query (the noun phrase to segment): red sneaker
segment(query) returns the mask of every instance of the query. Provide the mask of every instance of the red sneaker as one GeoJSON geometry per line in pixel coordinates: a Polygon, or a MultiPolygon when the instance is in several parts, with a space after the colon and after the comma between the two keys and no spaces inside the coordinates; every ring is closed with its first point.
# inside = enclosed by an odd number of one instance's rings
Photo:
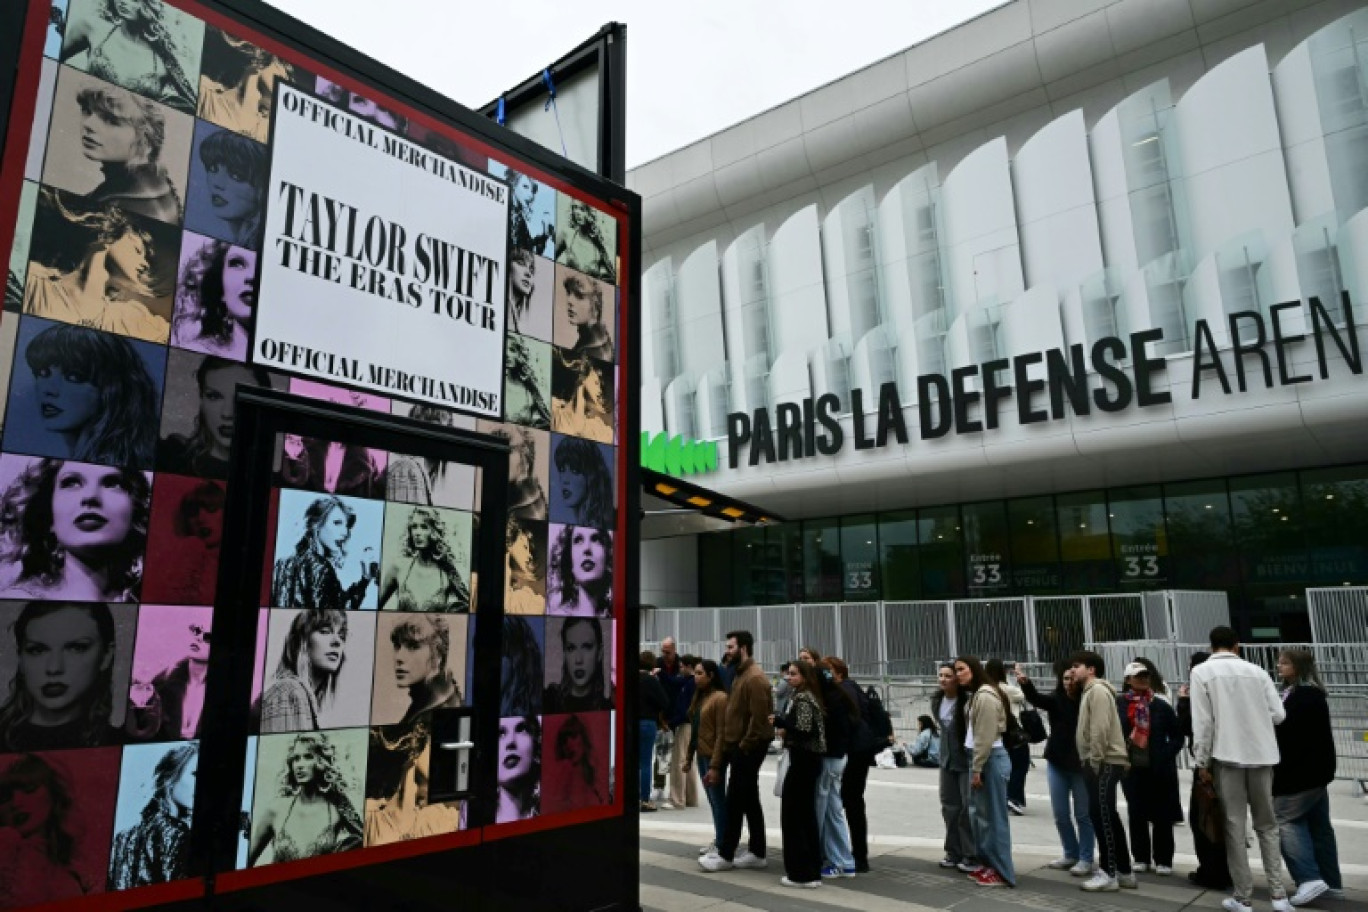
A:
{"type": "Polygon", "coordinates": [[[977,885],[985,887],[1005,887],[1010,885],[993,869],[985,867],[982,871],[975,875],[973,879],[977,885]]]}

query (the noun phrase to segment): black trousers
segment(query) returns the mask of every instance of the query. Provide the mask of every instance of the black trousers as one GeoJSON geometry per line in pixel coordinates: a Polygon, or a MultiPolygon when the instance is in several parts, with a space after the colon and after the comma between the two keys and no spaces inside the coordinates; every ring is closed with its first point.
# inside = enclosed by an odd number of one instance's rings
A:
{"type": "Polygon", "coordinates": [[[869,770],[872,764],[873,754],[867,752],[857,753],[851,752],[842,779],[841,794],[850,833],[853,859],[858,870],[868,867],[868,829],[865,794],[869,770]]]}
{"type": "Polygon", "coordinates": [[[790,765],[784,780],[781,804],[781,826],[785,872],[790,880],[801,883],[820,881],[822,856],[815,802],[817,781],[822,772],[822,757],[810,751],[795,749],[790,751],[790,765]]]}
{"type": "MultiPolygon", "coordinates": [[[[743,819],[748,827],[750,852],[763,859],[766,854],[765,824],[758,783],[759,773],[766,756],[766,746],[747,754],[736,750],[727,755],[726,827],[724,831],[724,842],[717,847],[718,855],[731,862],[739,845],[743,819]]],[[[815,816],[815,793],[812,802],[815,816]]]]}
{"type": "Polygon", "coordinates": [[[1096,836],[1098,848],[1098,863],[1101,870],[1114,877],[1118,874],[1132,874],[1132,866],[1125,831],[1117,810],[1117,789],[1120,778],[1125,774],[1125,768],[1115,765],[1105,764],[1096,769],[1085,766],[1084,775],[1089,794],[1089,814],[1096,836]]]}
{"type": "Polygon", "coordinates": [[[1172,867],[1175,850],[1174,824],[1167,822],[1150,822],[1144,810],[1136,804],[1128,804],[1131,854],[1136,862],[1172,867]]]}

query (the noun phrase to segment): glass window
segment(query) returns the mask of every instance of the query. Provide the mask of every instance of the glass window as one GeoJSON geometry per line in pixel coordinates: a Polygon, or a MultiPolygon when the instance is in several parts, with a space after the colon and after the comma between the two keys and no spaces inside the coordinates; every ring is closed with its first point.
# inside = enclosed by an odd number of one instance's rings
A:
{"type": "Polygon", "coordinates": [[[877,541],[879,549],[883,598],[891,600],[912,600],[920,598],[921,592],[917,537],[917,523],[915,511],[884,513],[879,516],[877,541]]]}
{"type": "Polygon", "coordinates": [[[733,596],[731,564],[732,554],[732,532],[705,533],[698,536],[699,600],[702,607],[723,607],[731,605],[733,596]]]}
{"type": "Polygon", "coordinates": [[[843,578],[844,596],[847,601],[879,600],[881,591],[875,518],[872,514],[842,518],[840,528],[841,552],[843,564],[843,578]]]}
{"type": "Polygon", "coordinates": [[[804,602],[841,601],[843,591],[840,546],[839,519],[834,518],[804,521],[802,527],[804,566],[804,602]]]}
{"type": "Polygon", "coordinates": [[[1002,500],[964,505],[962,511],[968,587],[970,597],[985,597],[1004,594],[1011,585],[1010,546],[1005,504],[1002,500]]]}
{"type": "Polygon", "coordinates": [[[1170,549],[1170,562],[1173,585],[1182,588],[1235,590],[1240,583],[1239,570],[1226,483],[1223,478],[1164,485],[1165,521],[1170,549]]]}
{"type": "Polygon", "coordinates": [[[766,604],[779,604],[803,601],[803,584],[804,580],[801,524],[796,522],[766,527],[766,549],[771,572],[769,578],[770,582],[765,599],[766,604]]]}
{"type": "Polygon", "coordinates": [[[1153,486],[1117,489],[1110,492],[1108,516],[1116,571],[1122,589],[1164,589],[1169,583],[1169,550],[1164,522],[1163,505],[1160,486],[1153,486]]]}
{"type": "Polygon", "coordinates": [[[1012,561],[1012,587],[1018,594],[1053,594],[1059,592],[1061,584],[1058,537],[1054,499],[1050,496],[1011,500],[1007,502],[1008,523],[1012,561]]]}
{"type": "Polygon", "coordinates": [[[1115,575],[1113,571],[1105,495],[1103,491],[1095,491],[1063,495],[1056,497],[1056,511],[1060,542],[1060,550],[1064,591],[1079,593],[1111,592],[1115,587],[1115,575]]]}
{"type": "Polygon", "coordinates": [[[1292,583],[1300,585],[1309,582],[1310,572],[1302,521],[1301,501],[1293,472],[1284,472],[1230,479],[1232,513],[1244,582],[1249,587],[1292,583]]]}
{"type": "Polygon", "coordinates": [[[918,510],[918,546],[923,598],[946,598],[963,597],[967,593],[962,528],[957,505],[918,510]]]}
{"type": "Polygon", "coordinates": [[[732,605],[741,606],[755,605],[763,602],[768,581],[766,564],[764,527],[743,527],[732,532],[732,576],[733,592],[732,605]]]}
{"type": "Polygon", "coordinates": [[[1310,551],[1310,571],[1313,581],[1324,586],[1368,584],[1368,466],[1359,465],[1301,472],[1301,481],[1306,538],[1310,551]]]}

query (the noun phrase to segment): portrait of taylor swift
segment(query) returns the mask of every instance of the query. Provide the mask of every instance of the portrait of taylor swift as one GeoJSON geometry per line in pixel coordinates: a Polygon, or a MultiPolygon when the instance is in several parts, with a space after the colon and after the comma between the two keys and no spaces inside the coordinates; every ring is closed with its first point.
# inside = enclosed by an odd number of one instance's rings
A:
{"type": "Polygon", "coordinates": [[[5,471],[15,473],[0,494],[0,578],[4,583],[0,598],[125,602],[139,600],[147,540],[151,486],[149,477],[140,471],[46,458],[33,460],[18,456],[4,456],[5,471]]]}
{"type": "Polygon", "coordinates": [[[246,360],[250,339],[251,323],[256,301],[257,257],[256,251],[186,232],[182,239],[181,261],[170,343],[177,347],[236,361],[246,360]]]}
{"type": "Polygon", "coordinates": [[[547,618],[547,667],[542,709],[545,714],[607,710],[613,709],[608,681],[608,650],[611,640],[604,633],[605,624],[596,618],[573,617],[569,618],[547,618]]]}
{"type": "Polygon", "coordinates": [[[548,477],[549,452],[549,435],[544,431],[513,424],[502,424],[481,421],[478,430],[510,443],[507,515],[520,519],[545,520],[548,514],[548,502],[544,479],[548,477]]]}
{"type": "Polygon", "coordinates": [[[471,545],[471,514],[429,507],[388,504],[386,508],[383,573],[379,601],[382,610],[413,612],[421,611],[462,612],[470,610],[469,578],[471,545]]]}
{"type": "Polygon", "coordinates": [[[128,740],[135,742],[189,740],[199,737],[201,721],[204,715],[208,666],[212,649],[212,607],[157,605],[141,609],[125,730],[128,740]]]}
{"type": "Polygon", "coordinates": [[[279,80],[302,86],[309,78],[293,65],[243,39],[238,38],[211,26],[206,31],[199,85],[198,117],[262,143],[268,143],[275,85],[279,80]]]}
{"type": "Polygon", "coordinates": [[[109,890],[123,890],[168,882],[188,876],[191,823],[197,777],[199,746],[194,740],[173,745],[136,746],[125,749],[121,771],[121,782],[109,868],[109,890]]]}
{"type": "Polygon", "coordinates": [[[143,601],[161,605],[212,605],[215,598],[227,494],[225,484],[217,480],[163,474],[157,476],[152,510],[146,561],[157,570],[145,577],[142,590],[143,601]]]}
{"type": "Polygon", "coordinates": [[[313,608],[340,610],[375,609],[383,510],[379,502],[284,489],[280,495],[279,525],[271,590],[271,604],[276,607],[313,608]]]}
{"type": "Polygon", "coordinates": [[[392,725],[379,725],[371,727],[366,779],[365,826],[366,846],[379,845],[453,832],[463,828],[461,803],[429,803],[430,759],[432,737],[430,716],[424,715],[409,722],[392,725]]]}
{"type": "Polygon", "coordinates": [[[92,206],[115,206],[123,211],[177,226],[182,220],[194,119],[129,91],[65,67],[57,78],[42,183],[82,196],[92,206]]]}
{"type": "Polygon", "coordinates": [[[550,431],[552,414],[548,399],[551,387],[552,361],[550,344],[509,332],[505,338],[506,361],[505,414],[507,421],[513,424],[550,431]]]}
{"type": "Polygon", "coordinates": [[[556,229],[557,241],[556,260],[563,265],[615,286],[617,273],[617,222],[609,214],[599,211],[587,203],[563,193],[558,195],[556,229]]]}
{"type": "Polygon", "coordinates": [[[194,232],[250,249],[259,249],[268,175],[268,154],[265,146],[242,135],[199,120],[196,124],[186,209],[185,227],[194,232]]]}
{"type": "Polygon", "coordinates": [[[509,332],[544,341],[552,341],[553,283],[556,268],[551,261],[537,257],[529,250],[512,248],[508,268],[508,290],[507,327],[509,332]]]}
{"type": "Polygon", "coordinates": [[[15,366],[10,386],[10,400],[6,413],[4,449],[105,464],[151,469],[156,443],[156,417],[165,366],[165,348],[82,327],[25,317],[20,327],[15,366]]]}
{"type": "Polygon", "coordinates": [[[488,173],[507,180],[510,188],[510,248],[538,256],[555,259],[557,194],[554,190],[530,177],[498,162],[490,161],[488,173]]]}
{"type": "Polygon", "coordinates": [[[161,421],[162,438],[157,448],[156,460],[159,471],[188,476],[226,478],[235,429],[235,397],[238,386],[270,388],[273,381],[284,383],[258,366],[172,349],[168,361],[168,388],[161,421]]]}
{"type": "Polygon", "coordinates": [[[611,365],[582,354],[576,354],[559,347],[553,347],[551,368],[552,431],[611,445],[614,439],[615,404],[611,365]]]}
{"type": "Polygon", "coordinates": [[[313,732],[262,737],[259,745],[256,797],[248,859],[249,866],[290,861],[352,850],[363,844],[364,823],[357,807],[362,797],[358,768],[364,761],[366,733],[345,731],[334,733],[313,732]]]}
{"type": "Polygon", "coordinates": [[[204,30],[204,22],[157,0],[70,0],[60,61],[189,115],[194,114],[196,90],[191,77],[199,72],[204,30]]]}
{"type": "Polygon", "coordinates": [[[69,195],[45,188],[39,194],[30,249],[30,259],[22,306],[27,314],[158,343],[168,340],[173,301],[175,261],[179,251],[180,234],[176,229],[108,206],[92,206],[69,195]]]}
{"type": "Polygon", "coordinates": [[[21,752],[121,744],[137,610],[130,607],[115,610],[102,603],[53,601],[24,603],[0,602],[0,635],[7,641],[0,655],[0,674],[6,682],[0,709],[0,752],[21,752]]]}
{"type": "Polygon", "coordinates": [[[437,709],[459,708],[464,705],[463,688],[468,626],[467,619],[428,614],[381,614],[377,618],[377,650],[370,720],[376,724],[409,723],[437,709]]]}
{"type": "Polygon", "coordinates": [[[26,908],[75,899],[105,890],[121,750],[116,747],[77,751],[22,753],[0,757],[0,909],[26,908]]]}

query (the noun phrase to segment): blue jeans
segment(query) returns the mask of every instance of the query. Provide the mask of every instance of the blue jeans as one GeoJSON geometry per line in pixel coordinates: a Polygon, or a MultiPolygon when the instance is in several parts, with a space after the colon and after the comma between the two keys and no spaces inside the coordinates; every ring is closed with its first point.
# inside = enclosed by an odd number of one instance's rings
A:
{"type": "Polygon", "coordinates": [[[1007,791],[1011,768],[1011,762],[1005,749],[994,746],[981,774],[981,787],[972,789],[973,797],[970,810],[979,861],[994,870],[1015,887],[1016,880],[1011,851],[1010,825],[1007,806],[1007,791]]]}
{"type": "Polygon", "coordinates": [[[1342,879],[1338,859],[1336,838],[1330,821],[1330,804],[1327,789],[1322,787],[1288,795],[1274,797],[1274,808],[1279,828],[1281,850],[1292,879],[1298,884],[1321,879],[1332,889],[1342,889],[1342,879]]]}
{"type": "Polygon", "coordinates": [[[652,789],[654,760],[655,756],[655,744],[657,733],[657,722],[648,720],[639,720],[639,801],[646,802],[650,800],[652,789]]]}
{"type": "Polygon", "coordinates": [[[726,818],[725,796],[726,786],[726,768],[721,767],[719,783],[713,787],[706,784],[706,779],[710,766],[710,759],[701,755],[696,755],[696,764],[699,777],[704,780],[704,791],[711,809],[714,828],[714,845],[722,844],[726,818]]]}
{"type": "Polygon", "coordinates": [[[825,862],[841,870],[853,869],[855,865],[848,826],[841,796],[842,779],[847,763],[847,757],[823,757],[822,771],[818,779],[816,791],[816,814],[822,851],[825,862]]]}
{"type": "Polygon", "coordinates": [[[1055,824],[1060,838],[1064,857],[1090,863],[1094,861],[1095,836],[1089,813],[1088,792],[1086,782],[1081,771],[1070,772],[1049,761],[1047,765],[1047,780],[1055,824]]]}

